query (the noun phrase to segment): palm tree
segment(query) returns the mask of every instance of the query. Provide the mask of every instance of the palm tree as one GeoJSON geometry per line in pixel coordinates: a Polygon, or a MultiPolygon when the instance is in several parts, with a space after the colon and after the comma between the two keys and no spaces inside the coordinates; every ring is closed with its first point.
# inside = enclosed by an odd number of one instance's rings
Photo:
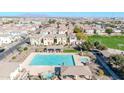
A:
{"type": "Polygon", "coordinates": [[[69,30],[69,23],[68,21],[65,25],[69,30]]]}
{"type": "Polygon", "coordinates": [[[58,22],[57,23],[57,28],[60,28],[60,24],[62,23],[58,22]]]}
{"type": "Polygon", "coordinates": [[[75,22],[71,22],[72,25],[74,26],[76,23],[75,22]]]}

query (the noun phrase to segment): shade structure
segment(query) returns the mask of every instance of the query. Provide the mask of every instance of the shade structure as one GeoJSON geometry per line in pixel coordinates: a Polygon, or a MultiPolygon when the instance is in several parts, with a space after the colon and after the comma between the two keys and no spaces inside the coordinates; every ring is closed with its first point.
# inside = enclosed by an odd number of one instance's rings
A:
{"type": "Polygon", "coordinates": [[[61,69],[61,75],[79,75],[92,76],[92,74],[88,66],[72,66],[68,67],[62,66],[61,69]]]}

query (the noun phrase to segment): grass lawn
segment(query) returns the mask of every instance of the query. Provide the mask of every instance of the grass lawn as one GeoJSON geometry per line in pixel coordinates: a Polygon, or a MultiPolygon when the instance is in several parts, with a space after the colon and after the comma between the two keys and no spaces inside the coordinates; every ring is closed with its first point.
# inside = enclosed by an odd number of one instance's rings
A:
{"type": "Polygon", "coordinates": [[[89,36],[88,38],[91,42],[98,41],[110,48],[122,50],[124,50],[124,36],[99,36],[93,35],[95,36],[89,36]]]}
{"type": "Polygon", "coordinates": [[[62,52],[67,53],[78,53],[80,51],[73,49],[69,50],[65,50],[62,52]]]}

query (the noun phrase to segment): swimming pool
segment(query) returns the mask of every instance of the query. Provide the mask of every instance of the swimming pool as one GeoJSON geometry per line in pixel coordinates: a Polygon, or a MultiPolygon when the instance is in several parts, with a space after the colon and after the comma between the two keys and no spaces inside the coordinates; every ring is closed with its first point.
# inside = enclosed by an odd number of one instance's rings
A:
{"type": "Polygon", "coordinates": [[[73,55],[53,55],[55,54],[51,55],[44,55],[38,54],[36,55],[35,55],[31,61],[32,62],[28,65],[39,65],[43,66],[41,65],[46,66],[44,65],[49,66],[74,66],[75,64],[73,57],[73,55]]]}

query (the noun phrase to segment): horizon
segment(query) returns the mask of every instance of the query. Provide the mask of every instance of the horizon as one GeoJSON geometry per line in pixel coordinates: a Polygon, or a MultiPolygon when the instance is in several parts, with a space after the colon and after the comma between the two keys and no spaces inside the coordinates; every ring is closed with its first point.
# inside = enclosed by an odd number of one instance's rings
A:
{"type": "Polygon", "coordinates": [[[53,17],[124,17],[124,12],[0,12],[0,17],[6,16],[7,17],[21,16],[25,17],[23,16],[38,16],[53,17]]]}

